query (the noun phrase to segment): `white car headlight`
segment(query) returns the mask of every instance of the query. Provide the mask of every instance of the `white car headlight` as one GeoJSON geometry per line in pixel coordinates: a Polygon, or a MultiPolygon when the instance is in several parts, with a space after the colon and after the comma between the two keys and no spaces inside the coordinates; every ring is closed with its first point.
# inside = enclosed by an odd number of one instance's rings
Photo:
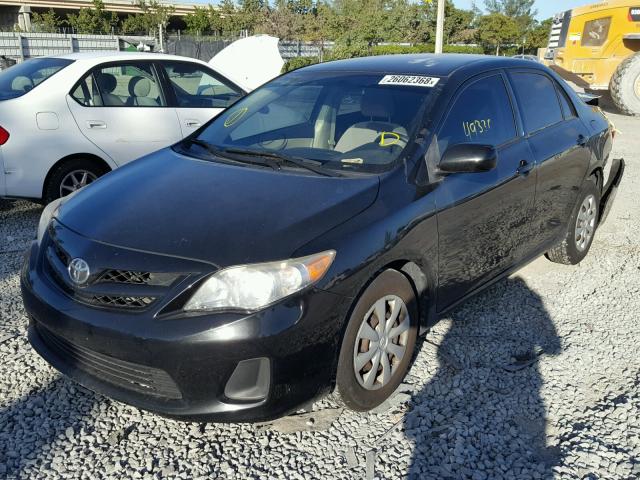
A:
{"type": "Polygon", "coordinates": [[[332,250],[306,257],[276,262],[231,267],[216,273],[203,283],[185,305],[184,310],[189,311],[201,311],[225,309],[258,310],[299,291],[319,281],[327,271],[335,258],[336,252],[332,250]]]}
{"type": "Polygon", "coordinates": [[[44,234],[56,212],[63,200],[63,198],[60,198],[48,204],[44,209],[41,215],[39,222],[37,236],[37,242],[39,246],[43,238],[44,234]]]}

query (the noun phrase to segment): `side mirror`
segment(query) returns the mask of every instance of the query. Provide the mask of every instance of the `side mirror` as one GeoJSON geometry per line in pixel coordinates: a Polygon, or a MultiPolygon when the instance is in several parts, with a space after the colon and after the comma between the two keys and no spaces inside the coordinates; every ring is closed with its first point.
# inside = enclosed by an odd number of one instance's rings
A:
{"type": "Polygon", "coordinates": [[[459,173],[466,172],[468,173],[489,171],[495,168],[497,163],[497,153],[495,148],[487,145],[469,144],[457,144],[447,149],[444,154],[438,166],[439,170],[444,173],[459,173]]]}

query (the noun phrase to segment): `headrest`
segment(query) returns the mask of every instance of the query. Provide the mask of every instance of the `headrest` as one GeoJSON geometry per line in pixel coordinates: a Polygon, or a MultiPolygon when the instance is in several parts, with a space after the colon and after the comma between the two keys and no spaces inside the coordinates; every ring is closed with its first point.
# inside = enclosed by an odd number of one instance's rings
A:
{"type": "Polygon", "coordinates": [[[33,83],[31,79],[25,76],[18,76],[13,79],[11,85],[11,89],[15,91],[26,92],[30,91],[34,87],[33,83]]]}
{"type": "Polygon", "coordinates": [[[149,79],[140,76],[136,76],[131,79],[129,83],[129,95],[136,97],[148,97],[150,93],[151,89],[151,83],[149,79]]]}
{"type": "Polygon", "coordinates": [[[100,89],[105,93],[112,93],[116,89],[117,85],[117,81],[116,77],[112,74],[106,73],[98,73],[96,77],[96,81],[100,89]]]}
{"type": "Polygon", "coordinates": [[[394,105],[392,97],[388,92],[380,89],[366,89],[361,100],[361,112],[364,116],[369,117],[387,118],[392,116],[394,112],[394,105]]]}

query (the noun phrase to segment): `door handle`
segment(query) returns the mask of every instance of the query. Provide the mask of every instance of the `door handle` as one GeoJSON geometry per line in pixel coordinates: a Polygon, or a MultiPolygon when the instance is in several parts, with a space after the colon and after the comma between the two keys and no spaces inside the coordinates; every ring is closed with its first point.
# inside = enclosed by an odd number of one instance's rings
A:
{"type": "Polygon", "coordinates": [[[587,137],[583,136],[585,135],[580,134],[577,139],[577,144],[580,146],[586,146],[587,142],[587,137]]]}
{"type": "Polygon", "coordinates": [[[106,123],[104,121],[90,120],[86,122],[88,128],[93,129],[106,129],[107,127],[106,123]]]}
{"type": "Polygon", "coordinates": [[[519,162],[519,166],[516,173],[522,176],[526,176],[533,168],[535,164],[531,163],[526,160],[522,160],[519,162]]]}
{"type": "Polygon", "coordinates": [[[186,120],[185,123],[187,127],[193,128],[197,128],[201,126],[201,124],[199,121],[195,120],[186,120]]]}

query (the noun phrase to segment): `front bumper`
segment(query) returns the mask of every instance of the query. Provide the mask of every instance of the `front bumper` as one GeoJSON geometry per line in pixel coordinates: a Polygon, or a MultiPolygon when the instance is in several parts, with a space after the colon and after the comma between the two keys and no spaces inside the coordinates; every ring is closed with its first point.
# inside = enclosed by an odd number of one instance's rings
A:
{"type": "Polygon", "coordinates": [[[30,318],[29,339],[34,349],[55,368],[87,388],[128,404],[166,416],[192,421],[264,421],[285,415],[329,391],[333,387],[340,334],[351,299],[320,290],[310,290],[255,314],[222,314],[157,316],[162,306],[139,313],[94,307],[74,300],[47,275],[42,266],[44,254],[35,242],[26,256],[21,281],[23,300],[30,318]],[[229,398],[229,392],[237,392],[240,398],[229,398]]]}

